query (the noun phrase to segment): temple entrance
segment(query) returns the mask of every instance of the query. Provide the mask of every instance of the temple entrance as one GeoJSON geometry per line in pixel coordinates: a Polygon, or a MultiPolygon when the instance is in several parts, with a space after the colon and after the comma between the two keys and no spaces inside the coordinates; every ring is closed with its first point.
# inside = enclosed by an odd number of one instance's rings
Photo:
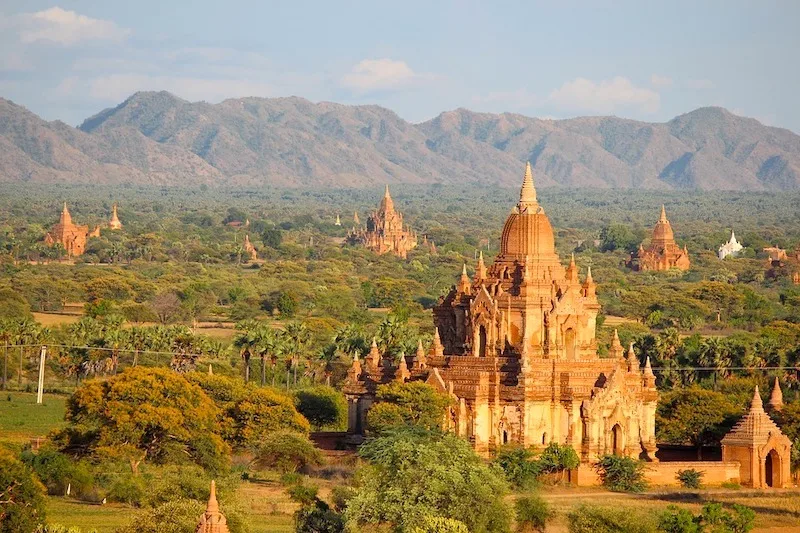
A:
{"type": "Polygon", "coordinates": [[[479,357],[486,357],[487,343],[487,335],[485,327],[482,324],[479,329],[479,357]]]}
{"type": "Polygon", "coordinates": [[[612,449],[614,455],[623,455],[624,448],[623,441],[622,429],[619,424],[615,424],[612,429],[612,449]]]}
{"type": "Polygon", "coordinates": [[[575,355],[576,349],[575,345],[576,343],[575,334],[574,330],[571,328],[566,330],[565,335],[565,340],[566,358],[571,360],[575,360],[575,355]]]}
{"type": "Polygon", "coordinates": [[[765,484],[769,487],[781,487],[780,474],[781,471],[780,466],[780,457],[774,448],[766,455],[765,462],[765,484]]]}

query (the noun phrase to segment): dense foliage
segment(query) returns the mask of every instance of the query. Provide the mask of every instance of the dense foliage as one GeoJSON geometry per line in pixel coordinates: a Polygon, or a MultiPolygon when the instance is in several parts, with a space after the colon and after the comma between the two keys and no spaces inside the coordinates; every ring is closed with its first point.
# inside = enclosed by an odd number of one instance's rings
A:
{"type": "Polygon", "coordinates": [[[594,466],[597,471],[603,485],[612,491],[619,492],[642,492],[648,486],[644,476],[645,462],[628,457],[610,454],[600,458],[594,466]]]}
{"type": "Polygon", "coordinates": [[[45,517],[45,502],[44,489],[30,468],[19,461],[0,447],[0,533],[33,533],[45,517]]]}
{"type": "Polygon", "coordinates": [[[376,393],[376,403],[372,405],[368,414],[368,424],[371,430],[378,432],[401,426],[413,426],[432,430],[441,429],[446,409],[450,406],[452,401],[449,396],[436,390],[433,386],[420,382],[393,382],[379,386],[376,393]]]}

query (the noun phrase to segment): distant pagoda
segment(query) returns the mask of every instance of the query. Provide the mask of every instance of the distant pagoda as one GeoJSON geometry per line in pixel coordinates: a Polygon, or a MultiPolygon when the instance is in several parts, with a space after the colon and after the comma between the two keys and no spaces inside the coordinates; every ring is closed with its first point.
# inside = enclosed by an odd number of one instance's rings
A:
{"type": "Polygon", "coordinates": [[[45,243],[49,246],[53,246],[58,243],[63,247],[66,252],[67,257],[75,257],[83,254],[85,250],[87,238],[89,235],[89,230],[88,225],[78,225],[74,224],[66,202],[64,202],[62,211],[59,222],[52,227],[45,237],[45,243]]]}
{"type": "Polygon", "coordinates": [[[672,227],[666,216],[665,208],[662,204],[660,217],[654,228],[653,236],[647,249],[641,244],[636,252],[632,254],[627,264],[631,268],[638,271],[665,271],[674,268],[687,271],[690,267],[690,262],[687,247],[681,248],[676,244],[672,227]]]}
{"type": "Polygon", "coordinates": [[[112,214],[111,218],[109,222],[109,229],[114,230],[120,230],[124,227],[118,217],[117,208],[117,203],[114,203],[112,209],[112,214]]]}
{"type": "Polygon", "coordinates": [[[211,480],[209,499],[206,510],[199,518],[199,522],[196,529],[196,533],[229,533],[230,531],[227,525],[227,521],[225,517],[220,511],[219,504],[217,500],[215,482],[211,480]]]}
{"type": "Polygon", "coordinates": [[[362,245],[379,254],[392,253],[402,258],[406,258],[409,251],[417,246],[417,235],[409,228],[404,225],[402,214],[396,211],[387,184],[384,196],[377,210],[368,216],[365,226],[353,228],[347,235],[348,244],[362,245]]]}

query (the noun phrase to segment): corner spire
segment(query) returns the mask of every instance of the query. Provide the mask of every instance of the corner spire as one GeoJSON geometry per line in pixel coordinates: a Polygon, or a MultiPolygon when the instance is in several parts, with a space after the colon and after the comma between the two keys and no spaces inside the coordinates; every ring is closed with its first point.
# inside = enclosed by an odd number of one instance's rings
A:
{"type": "Polygon", "coordinates": [[[773,389],[772,389],[768,404],[771,409],[775,411],[781,411],[783,406],[783,397],[778,378],[776,375],[774,382],[773,389]]]}
{"type": "Polygon", "coordinates": [[[531,169],[530,162],[527,162],[523,182],[520,193],[520,198],[518,206],[521,213],[527,209],[539,207],[531,169]]]}
{"type": "Polygon", "coordinates": [[[756,384],[753,397],[751,401],[750,412],[756,412],[763,411],[763,402],[759,392],[759,388],[756,384]]]}
{"type": "Polygon", "coordinates": [[[441,341],[440,335],[438,326],[437,328],[436,326],[434,336],[432,350],[434,356],[444,356],[444,347],[441,341]]]}

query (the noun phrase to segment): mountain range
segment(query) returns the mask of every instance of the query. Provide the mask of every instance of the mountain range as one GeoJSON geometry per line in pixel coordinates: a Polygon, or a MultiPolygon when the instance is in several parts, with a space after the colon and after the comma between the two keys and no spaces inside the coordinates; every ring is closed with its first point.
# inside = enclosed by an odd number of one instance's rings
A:
{"type": "Polygon", "coordinates": [[[93,115],[76,128],[59,121],[47,122],[23,107],[0,97],[0,182],[128,183],[194,186],[200,184],[249,187],[269,184],[282,186],[363,187],[386,183],[427,183],[517,186],[526,159],[532,163],[538,185],[603,188],[735,190],[800,190],[800,136],[788,130],[766,126],[751,118],[740,117],[718,107],[701,108],[663,123],[648,123],[610,116],[549,120],[508,113],[492,114],[456,109],[419,124],[407,122],[388,109],[377,106],[350,106],[326,102],[314,103],[299,97],[230,99],[217,104],[188,102],[166,92],[138,92],[115,107],[93,115]]]}

